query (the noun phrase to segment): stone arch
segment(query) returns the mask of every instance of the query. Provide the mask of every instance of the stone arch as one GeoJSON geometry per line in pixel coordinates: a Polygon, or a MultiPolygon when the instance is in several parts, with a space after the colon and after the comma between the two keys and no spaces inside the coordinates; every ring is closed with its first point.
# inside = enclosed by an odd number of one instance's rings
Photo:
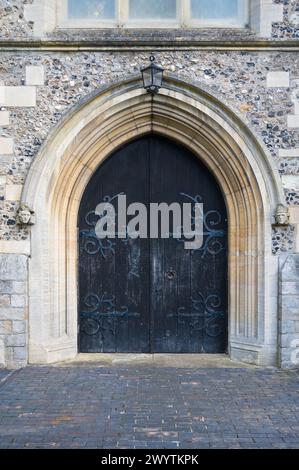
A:
{"type": "Polygon", "coordinates": [[[152,132],[166,136],[184,145],[205,162],[218,181],[224,194],[229,216],[229,350],[232,358],[258,364],[275,364],[277,352],[277,263],[271,252],[271,218],[276,205],[284,199],[277,171],[256,139],[240,118],[210,94],[200,88],[178,80],[173,77],[166,77],[165,86],[153,100],[144,90],[139,77],[133,78],[102,90],[81,104],[49,137],[33,164],[25,184],[22,200],[36,211],[37,221],[31,233],[32,253],[29,265],[29,359],[31,363],[46,363],[73,358],[77,352],[77,236],[76,229],[78,209],[83,191],[96,168],[118,147],[136,137],[152,132]]]}

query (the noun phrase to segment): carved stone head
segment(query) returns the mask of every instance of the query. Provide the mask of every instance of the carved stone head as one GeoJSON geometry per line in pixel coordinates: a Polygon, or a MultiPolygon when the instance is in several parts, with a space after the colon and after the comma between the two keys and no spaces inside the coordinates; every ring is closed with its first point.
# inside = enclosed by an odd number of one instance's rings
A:
{"type": "Polygon", "coordinates": [[[29,226],[34,225],[35,221],[35,215],[34,211],[30,209],[27,205],[23,204],[21,204],[19,208],[17,213],[16,222],[18,225],[25,226],[29,226]]]}
{"type": "Polygon", "coordinates": [[[279,204],[276,209],[275,216],[275,224],[280,226],[284,226],[289,225],[290,216],[288,207],[285,206],[281,204],[279,204]]]}

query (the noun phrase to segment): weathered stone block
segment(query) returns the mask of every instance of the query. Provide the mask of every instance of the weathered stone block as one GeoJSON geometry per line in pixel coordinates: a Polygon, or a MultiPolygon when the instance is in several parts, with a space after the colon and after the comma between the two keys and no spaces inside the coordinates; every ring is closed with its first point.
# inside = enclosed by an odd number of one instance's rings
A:
{"type": "Polygon", "coordinates": [[[274,87],[272,88],[289,87],[290,83],[290,77],[289,72],[279,71],[272,71],[267,74],[267,87],[269,88],[274,87]]]}
{"type": "Polygon", "coordinates": [[[293,308],[284,309],[288,311],[286,311],[280,312],[280,318],[283,320],[281,321],[292,320],[297,321],[299,317],[299,313],[298,306],[297,306],[293,308]]]}
{"type": "MultiPolygon", "coordinates": [[[[293,224],[299,224],[299,208],[298,206],[296,207],[294,206],[289,208],[290,218],[290,223],[293,224]]],[[[299,155],[297,160],[297,157],[296,160],[298,163],[299,165],[299,155]]]]}
{"type": "Polygon", "coordinates": [[[299,311],[299,296],[291,295],[281,295],[279,304],[283,310],[285,309],[294,308],[298,308],[299,311]]]}
{"type": "Polygon", "coordinates": [[[285,282],[280,284],[280,293],[283,295],[295,295],[299,296],[299,282],[294,282],[294,281],[292,282],[285,282]]]}
{"type": "Polygon", "coordinates": [[[292,344],[292,348],[287,348],[282,350],[281,361],[284,362],[288,362],[289,364],[288,368],[293,368],[291,369],[299,368],[299,339],[292,344]]]}
{"type": "Polygon", "coordinates": [[[26,299],[25,295],[12,295],[11,298],[11,306],[14,307],[25,307],[26,305],[26,299]]]}
{"type": "Polygon", "coordinates": [[[3,320],[24,320],[24,319],[26,315],[26,310],[23,308],[14,308],[10,307],[6,308],[1,307],[0,310],[0,319],[3,320]]]}
{"type": "Polygon", "coordinates": [[[21,281],[1,281],[0,279],[0,294],[25,294],[26,292],[26,283],[21,281]]]}
{"type": "Polygon", "coordinates": [[[259,35],[263,37],[271,37],[272,30],[272,26],[274,22],[279,22],[283,21],[283,4],[275,4],[270,0],[264,0],[266,1],[254,2],[249,2],[253,5],[257,3],[258,7],[258,13],[256,13],[256,19],[252,21],[253,27],[257,21],[258,26],[257,29],[259,31],[259,35]]]}
{"type": "Polygon", "coordinates": [[[2,102],[0,102],[0,105],[11,107],[36,107],[36,88],[33,86],[0,86],[0,96],[2,96],[2,102]]]}
{"type": "Polygon", "coordinates": [[[287,360],[285,360],[281,362],[281,368],[284,369],[296,369],[298,366],[291,361],[287,360]]]}
{"type": "Polygon", "coordinates": [[[8,320],[4,320],[6,321],[0,321],[0,335],[12,334],[12,321],[8,320]]]}
{"type": "Polygon", "coordinates": [[[21,347],[26,346],[27,340],[26,335],[24,334],[19,334],[17,335],[13,335],[7,336],[6,343],[7,347],[11,347],[9,346],[16,347],[21,347]]]}
{"type": "Polygon", "coordinates": [[[46,32],[51,31],[55,28],[56,24],[56,4],[55,0],[49,0],[46,2],[43,0],[35,0],[33,4],[24,4],[24,16],[28,21],[32,21],[34,24],[34,34],[36,37],[40,37],[44,36],[46,32]]]}
{"type": "Polygon", "coordinates": [[[295,323],[297,323],[293,320],[285,320],[287,321],[282,321],[280,322],[281,334],[286,334],[290,332],[294,332],[295,330],[295,323]]]}
{"type": "Polygon", "coordinates": [[[280,355],[282,361],[290,361],[291,359],[291,355],[293,351],[289,348],[281,348],[280,355]]]}
{"type": "Polygon", "coordinates": [[[299,297],[298,293],[299,279],[299,257],[298,253],[293,255],[290,255],[280,263],[279,282],[279,351],[280,365],[284,368],[294,368],[299,367],[299,361],[297,361],[297,357],[299,349],[299,333],[298,329],[299,321],[299,297]]]}
{"type": "Polygon", "coordinates": [[[244,350],[234,347],[231,350],[231,358],[236,361],[242,362],[250,364],[258,364],[258,354],[256,351],[250,350],[244,350]]]}
{"type": "Polygon", "coordinates": [[[12,292],[12,286],[13,282],[11,281],[4,281],[0,280],[0,294],[11,294],[12,292]]]}
{"type": "Polygon", "coordinates": [[[12,161],[12,156],[10,155],[0,155],[0,165],[10,165],[12,161]]]}
{"type": "Polygon", "coordinates": [[[282,175],[282,180],[283,186],[287,188],[291,188],[295,190],[299,190],[299,175],[295,174],[285,174],[287,175],[282,175]]]}
{"type": "Polygon", "coordinates": [[[13,350],[13,358],[14,362],[18,362],[20,361],[24,363],[22,364],[26,364],[28,359],[28,355],[27,352],[26,347],[14,347],[13,350]]]}
{"type": "Polygon", "coordinates": [[[17,294],[25,294],[27,291],[27,284],[26,282],[18,281],[13,281],[12,284],[12,293],[17,294]]]}
{"type": "Polygon", "coordinates": [[[26,333],[27,329],[27,325],[26,321],[13,321],[12,324],[12,329],[13,333],[18,334],[22,333],[26,333]]]}
{"type": "Polygon", "coordinates": [[[279,157],[285,157],[289,158],[294,157],[299,157],[299,148],[294,148],[290,149],[279,149],[279,157]]]}
{"type": "Polygon", "coordinates": [[[6,200],[11,201],[20,201],[23,188],[23,186],[21,185],[6,185],[5,192],[5,194],[6,200]]]}
{"type": "Polygon", "coordinates": [[[289,115],[288,118],[288,127],[291,128],[299,128],[299,115],[289,115]]]}
{"type": "Polygon", "coordinates": [[[27,257],[24,255],[5,254],[1,253],[0,256],[0,279],[3,281],[25,281],[27,278],[27,257]]]}
{"type": "Polygon", "coordinates": [[[292,100],[294,104],[294,114],[298,116],[299,114],[299,99],[294,99],[292,100]]]}
{"type": "Polygon", "coordinates": [[[0,366],[4,367],[6,366],[5,353],[5,345],[4,338],[1,338],[0,336],[0,366]]]}
{"type": "Polygon", "coordinates": [[[0,126],[5,126],[9,125],[9,112],[7,111],[0,111],[0,126]]]}
{"type": "Polygon", "coordinates": [[[44,85],[44,67],[42,66],[27,66],[26,69],[26,85],[35,85],[37,86],[44,85]]]}
{"type": "Polygon", "coordinates": [[[289,255],[285,260],[280,268],[280,280],[284,282],[288,282],[292,281],[299,282],[299,255],[293,254],[295,255],[289,255]]]}
{"type": "Polygon", "coordinates": [[[281,339],[280,343],[282,348],[288,348],[293,349],[294,347],[295,342],[298,341],[299,344],[299,335],[294,332],[292,333],[281,334],[281,339]]]}
{"type": "Polygon", "coordinates": [[[0,155],[12,155],[13,153],[13,139],[6,137],[0,137],[0,155]]]}
{"type": "Polygon", "coordinates": [[[0,307],[9,307],[10,305],[10,296],[5,294],[6,295],[0,295],[0,307]]]}
{"type": "MultiPolygon", "coordinates": [[[[30,255],[31,251],[30,239],[27,240],[0,240],[0,253],[17,254],[23,254],[30,255]]],[[[19,199],[20,199],[21,195],[20,194],[20,190],[21,186],[18,186],[19,188],[18,192],[15,191],[15,188],[13,193],[9,191],[12,186],[12,185],[9,185],[8,190],[6,186],[6,196],[13,197],[14,202],[15,201],[19,199]]],[[[13,185],[13,187],[15,187],[15,185],[13,185]]]]}
{"type": "Polygon", "coordinates": [[[293,24],[298,25],[299,23],[299,11],[297,11],[293,12],[290,16],[290,23],[293,24]]]}

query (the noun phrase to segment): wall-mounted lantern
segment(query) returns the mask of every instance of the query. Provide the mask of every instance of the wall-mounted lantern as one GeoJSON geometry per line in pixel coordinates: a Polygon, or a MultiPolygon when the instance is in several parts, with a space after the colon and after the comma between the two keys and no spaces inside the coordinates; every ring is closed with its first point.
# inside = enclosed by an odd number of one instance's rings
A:
{"type": "Polygon", "coordinates": [[[152,95],[157,94],[162,86],[163,82],[163,75],[164,69],[160,66],[155,63],[155,58],[152,54],[149,59],[150,59],[150,65],[142,69],[141,70],[143,81],[143,85],[146,90],[152,95]]]}

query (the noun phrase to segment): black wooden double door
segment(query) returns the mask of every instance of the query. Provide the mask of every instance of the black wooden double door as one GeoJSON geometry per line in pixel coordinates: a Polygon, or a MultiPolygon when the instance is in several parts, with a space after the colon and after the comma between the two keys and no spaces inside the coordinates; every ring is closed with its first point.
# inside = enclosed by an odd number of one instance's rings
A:
{"type": "Polygon", "coordinates": [[[202,163],[186,149],[167,139],[152,134],[134,141],[119,149],[102,164],[92,177],[82,198],[78,221],[79,255],[79,348],[80,352],[161,353],[221,353],[226,351],[227,345],[227,217],[225,204],[220,188],[212,175],[202,163]],[[186,250],[183,239],[169,238],[120,238],[99,240],[94,229],[99,218],[94,212],[99,203],[106,202],[114,205],[117,213],[118,195],[126,195],[128,205],[136,202],[143,203],[149,209],[149,203],[156,203],[203,203],[204,215],[204,236],[202,248],[195,250],[186,250]]]}

